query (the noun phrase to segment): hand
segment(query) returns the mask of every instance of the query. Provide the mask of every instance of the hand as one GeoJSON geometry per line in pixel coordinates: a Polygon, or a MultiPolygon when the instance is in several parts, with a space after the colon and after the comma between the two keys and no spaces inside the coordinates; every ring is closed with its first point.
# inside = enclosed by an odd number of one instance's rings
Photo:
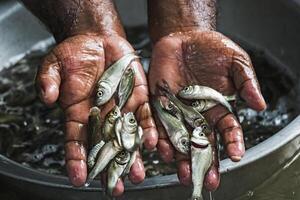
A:
{"type": "MultiPolygon", "coordinates": [[[[123,38],[117,35],[101,36],[93,34],[83,34],[68,38],[53,49],[45,59],[38,73],[37,79],[37,83],[42,101],[48,105],[52,104],[58,100],[65,113],[65,135],[66,167],[71,183],[75,186],[81,186],[85,183],[87,175],[86,155],[87,137],[86,126],[90,109],[94,104],[95,93],[94,88],[98,80],[105,69],[124,55],[134,51],[129,43],[123,38]]],[[[150,149],[154,148],[157,142],[157,133],[148,102],[148,89],[144,71],[139,61],[133,61],[130,66],[135,70],[135,86],[132,95],[122,111],[125,112],[134,112],[136,117],[144,131],[144,144],[146,148],[150,149]]],[[[139,154],[130,171],[129,178],[133,183],[139,183],[145,178],[144,165],[139,154]]],[[[113,99],[101,108],[101,116],[104,117],[114,105],[113,99]]],[[[124,189],[121,179],[114,190],[114,195],[118,196],[122,194],[124,189]]]]}
{"type": "MultiPolygon", "coordinates": [[[[233,42],[221,34],[213,31],[201,31],[196,30],[188,32],[174,33],[160,39],[154,46],[149,75],[149,83],[151,95],[154,95],[158,84],[162,84],[162,80],[166,80],[171,89],[175,94],[184,86],[192,84],[196,84],[208,86],[217,90],[224,95],[231,95],[238,93],[246,102],[249,107],[259,111],[265,109],[266,105],[261,93],[250,59],[246,52],[233,42]]],[[[239,161],[244,154],[245,150],[242,129],[235,116],[223,107],[219,105],[205,112],[205,116],[212,127],[216,129],[221,134],[227,154],[232,161],[239,161]]],[[[163,128],[159,122],[157,122],[159,134],[159,139],[157,147],[160,154],[165,161],[169,162],[175,157],[178,162],[178,176],[181,183],[187,185],[191,183],[191,170],[189,158],[182,155],[175,151],[167,137],[163,128]]],[[[212,166],[206,175],[205,185],[208,190],[213,190],[217,188],[219,184],[219,165],[216,150],[215,134],[211,134],[210,140],[214,148],[214,158],[212,166]]]]}

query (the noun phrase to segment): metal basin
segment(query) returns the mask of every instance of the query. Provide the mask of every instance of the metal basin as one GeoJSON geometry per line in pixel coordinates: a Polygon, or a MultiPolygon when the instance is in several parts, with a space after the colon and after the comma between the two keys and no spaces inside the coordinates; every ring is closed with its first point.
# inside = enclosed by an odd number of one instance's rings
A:
{"type": "MultiPolygon", "coordinates": [[[[219,26],[220,31],[240,41],[245,41],[263,50],[269,57],[279,61],[299,77],[300,68],[298,64],[300,60],[298,53],[300,52],[300,39],[299,35],[300,29],[300,5],[299,1],[246,0],[242,1],[234,0],[220,0],[219,26]]],[[[287,126],[272,137],[247,151],[243,160],[238,163],[234,163],[227,159],[221,161],[221,169],[222,179],[220,187],[214,194],[214,199],[232,199],[248,191],[268,178],[278,170],[300,150],[300,115],[287,126]]],[[[17,61],[32,50],[37,49],[54,42],[51,36],[36,19],[17,2],[1,0],[0,5],[0,70],[17,61]]],[[[42,198],[55,200],[60,199],[68,200],[87,199],[106,199],[98,182],[93,182],[89,188],[75,188],[70,185],[67,177],[50,175],[33,169],[27,168],[5,157],[0,155],[0,177],[1,182],[14,187],[25,194],[42,198]]],[[[147,178],[141,185],[133,185],[126,181],[126,194],[120,199],[138,200],[178,199],[187,199],[190,193],[190,189],[179,185],[176,175],[147,178]]],[[[137,0],[138,4],[134,4],[134,0],[131,4],[126,4],[121,1],[116,1],[122,12],[125,25],[131,26],[146,24],[146,15],[138,11],[145,10],[145,2],[137,0]],[[128,5],[135,5],[137,12],[130,12],[129,14],[124,11],[128,5]],[[138,14],[139,20],[133,22],[134,16],[138,14]]]]}

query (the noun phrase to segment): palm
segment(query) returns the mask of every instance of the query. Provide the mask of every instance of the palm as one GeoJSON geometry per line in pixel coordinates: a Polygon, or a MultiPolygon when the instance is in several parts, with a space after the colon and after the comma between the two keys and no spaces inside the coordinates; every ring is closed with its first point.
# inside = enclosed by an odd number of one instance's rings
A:
{"type": "MultiPolygon", "coordinates": [[[[243,50],[230,40],[221,34],[214,32],[205,32],[196,31],[192,32],[176,34],[166,37],[162,39],[155,45],[153,53],[149,75],[149,83],[151,94],[156,94],[157,84],[161,84],[163,80],[167,81],[170,86],[172,91],[175,93],[184,86],[191,84],[196,84],[208,86],[213,88],[225,95],[231,95],[238,92],[241,97],[245,99],[249,106],[255,109],[260,110],[265,108],[265,104],[259,90],[251,62],[248,56],[243,50]]],[[[239,161],[244,153],[244,146],[241,127],[233,114],[229,113],[223,106],[217,106],[205,113],[209,123],[221,133],[228,156],[234,161],[239,161]]],[[[167,138],[161,133],[165,131],[159,125],[160,139],[158,145],[158,149],[166,161],[170,161],[173,157],[175,153],[167,138]]],[[[218,167],[218,160],[215,152],[214,163],[206,178],[206,187],[211,190],[216,188],[219,182],[218,167]]],[[[189,184],[190,180],[190,166],[188,160],[180,155],[175,156],[180,160],[178,174],[179,178],[183,184],[189,184]]],[[[215,146],[214,134],[211,135],[211,143],[215,146]]]]}
{"type": "MultiPolygon", "coordinates": [[[[86,126],[90,109],[94,104],[95,90],[95,86],[105,69],[124,55],[133,51],[130,45],[123,38],[116,36],[103,37],[87,35],[75,36],[66,40],[53,49],[51,53],[46,57],[37,77],[37,84],[41,91],[41,98],[47,104],[52,104],[58,99],[61,106],[64,110],[66,123],[66,140],[65,145],[67,166],[67,170],[71,181],[74,185],[79,186],[85,183],[87,173],[86,164],[86,151],[87,141],[86,126]]],[[[144,143],[147,148],[151,149],[156,145],[157,137],[155,126],[153,121],[148,103],[148,91],[144,73],[142,67],[139,62],[135,61],[130,64],[135,71],[135,86],[132,94],[123,110],[125,112],[134,112],[140,124],[144,130],[144,143]]],[[[142,181],[145,175],[141,158],[139,156],[132,167],[129,177],[135,183],[142,181]]],[[[101,116],[105,116],[114,105],[114,101],[112,100],[101,108],[101,116]]],[[[120,180],[117,186],[116,195],[121,194],[123,190],[123,185],[120,180]]]]}

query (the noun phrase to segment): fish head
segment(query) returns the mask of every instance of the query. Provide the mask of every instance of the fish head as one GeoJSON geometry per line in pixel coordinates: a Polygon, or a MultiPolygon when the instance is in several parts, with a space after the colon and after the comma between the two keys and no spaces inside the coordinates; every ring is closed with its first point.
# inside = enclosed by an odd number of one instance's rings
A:
{"type": "Polygon", "coordinates": [[[101,82],[98,87],[96,93],[96,105],[99,106],[100,106],[106,103],[107,102],[108,102],[112,95],[112,91],[111,87],[108,83],[104,82],[101,82]]]}
{"type": "Polygon", "coordinates": [[[130,153],[126,151],[121,151],[115,158],[116,163],[118,163],[120,165],[124,165],[128,163],[130,159],[130,153]]]}
{"type": "Polygon", "coordinates": [[[183,136],[179,138],[177,147],[179,148],[180,152],[184,153],[188,153],[189,151],[190,145],[189,138],[185,136],[183,136]]]}
{"type": "Polygon", "coordinates": [[[205,148],[209,146],[210,144],[210,142],[208,138],[201,127],[196,127],[193,131],[191,139],[191,145],[196,148],[205,148]]]}
{"type": "Polygon", "coordinates": [[[187,96],[192,94],[194,89],[193,86],[187,86],[185,87],[181,90],[180,90],[178,94],[180,94],[178,95],[182,97],[187,96]]]}
{"type": "Polygon", "coordinates": [[[206,134],[208,134],[212,132],[212,131],[209,125],[205,119],[206,118],[199,118],[194,121],[194,126],[197,127],[201,127],[202,131],[206,134]]]}
{"type": "Polygon", "coordinates": [[[136,132],[137,128],[137,122],[133,113],[131,112],[127,112],[129,113],[124,114],[123,121],[123,127],[126,131],[126,132],[134,134],[136,132]]]}
{"type": "Polygon", "coordinates": [[[111,124],[115,124],[114,123],[116,120],[117,119],[120,117],[121,117],[121,112],[118,106],[115,106],[110,112],[108,115],[108,119],[111,124]]]}

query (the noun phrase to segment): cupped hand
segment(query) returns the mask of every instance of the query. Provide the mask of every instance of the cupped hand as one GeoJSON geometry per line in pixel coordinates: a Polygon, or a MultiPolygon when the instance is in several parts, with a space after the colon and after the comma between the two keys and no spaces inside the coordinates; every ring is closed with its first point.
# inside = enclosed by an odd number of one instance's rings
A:
{"type": "MultiPolygon", "coordinates": [[[[225,95],[239,94],[242,99],[244,99],[249,107],[259,111],[265,109],[266,105],[260,90],[252,64],[250,59],[246,52],[228,38],[218,32],[210,31],[202,31],[196,30],[194,31],[175,33],[171,34],[162,38],[155,44],[152,57],[149,74],[149,83],[151,95],[156,95],[157,85],[163,85],[163,79],[167,82],[172,90],[175,94],[183,87],[192,84],[197,84],[207,86],[215,89],[225,95]]],[[[211,126],[221,134],[222,138],[227,154],[231,160],[237,162],[243,157],[245,150],[241,126],[235,116],[223,107],[218,105],[204,113],[204,114],[211,126]]],[[[159,133],[158,150],[164,160],[168,163],[176,157],[178,168],[178,176],[181,183],[187,185],[191,183],[191,170],[189,158],[176,152],[169,141],[161,124],[157,120],[157,126],[159,133]]],[[[213,190],[217,188],[219,184],[219,161],[217,156],[216,141],[216,133],[210,135],[210,140],[214,148],[214,156],[213,163],[205,178],[205,185],[208,190],[213,190]]]]}
{"type": "MultiPolygon", "coordinates": [[[[66,166],[69,178],[71,182],[74,186],[81,186],[85,183],[87,175],[87,167],[86,163],[87,153],[87,131],[86,127],[90,108],[94,106],[95,96],[95,86],[105,69],[124,55],[134,51],[128,42],[123,38],[116,35],[102,36],[91,34],[83,34],[68,38],[54,48],[45,58],[42,65],[39,70],[36,82],[40,92],[40,98],[49,106],[58,100],[65,113],[65,138],[66,166]]],[[[124,107],[123,112],[133,112],[144,131],[143,139],[145,148],[151,149],[155,147],[157,142],[157,134],[155,125],[151,115],[148,99],[148,90],[145,75],[142,67],[139,61],[132,61],[131,66],[135,72],[135,84],[133,93],[124,107]]],[[[136,160],[132,166],[130,171],[129,178],[133,183],[139,183],[145,178],[144,165],[139,154],[136,160]]],[[[101,108],[101,116],[104,117],[114,105],[114,101],[112,100],[101,108]]],[[[119,180],[113,194],[117,196],[122,195],[124,188],[122,180],[119,180]]]]}

